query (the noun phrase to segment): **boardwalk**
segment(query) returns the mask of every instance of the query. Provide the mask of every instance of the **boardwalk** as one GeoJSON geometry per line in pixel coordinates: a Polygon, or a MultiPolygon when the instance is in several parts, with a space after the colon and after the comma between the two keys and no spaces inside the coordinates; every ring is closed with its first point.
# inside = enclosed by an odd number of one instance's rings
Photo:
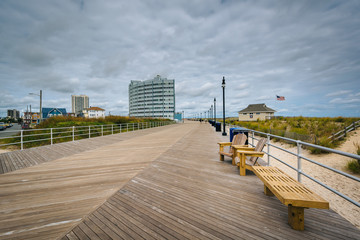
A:
{"type": "Polygon", "coordinates": [[[305,231],[301,232],[293,230],[287,225],[287,207],[282,205],[276,198],[264,196],[262,183],[255,175],[239,176],[238,171],[229,161],[219,162],[216,143],[220,138],[208,124],[189,123],[180,125],[169,126],[146,132],[137,136],[95,149],[1,175],[0,218],[0,239],[32,239],[132,239],[275,239],[356,239],[360,235],[360,231],[334,212],[330,210],[309,209],[305,211],[305,231]]]}

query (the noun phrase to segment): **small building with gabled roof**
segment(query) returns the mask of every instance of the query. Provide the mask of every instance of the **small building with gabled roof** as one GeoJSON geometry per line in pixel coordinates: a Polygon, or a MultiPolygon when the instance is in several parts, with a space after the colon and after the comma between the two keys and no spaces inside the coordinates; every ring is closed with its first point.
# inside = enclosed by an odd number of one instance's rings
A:
{"type": "Polygon", "coordinates": [[[274,115],[274,114],[276,111],[268,107],[267,107],[265,103],[261,103],[263,104],[249,104],[247,108],[243,109],[242,110],[238,112],[239,116],[239,121],[253,121],[271,119],[274,115]]]}
{"type": "Polygon", "coordinates": [[[105,109],[104,109],[97,107],[91,107],[89,108],[85,108],[82,112],[83,117],[88,118],[105,118],[105,109]]]}
{"type": "Polygon", "coordinates": [[[67,114],[66,109],[64,108],[42,108],[42,118],[45,119],[56,116],[66,116],[67,114]]]}

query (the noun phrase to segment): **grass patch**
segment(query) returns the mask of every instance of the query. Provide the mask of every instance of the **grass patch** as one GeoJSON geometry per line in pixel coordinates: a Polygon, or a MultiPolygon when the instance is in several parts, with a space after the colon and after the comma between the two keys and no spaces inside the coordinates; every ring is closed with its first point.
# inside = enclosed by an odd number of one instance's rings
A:
{"type": "MultiPolygon", "coordinates": [[[[347,165],[348,168],[351,172],[356,173],[360,173],[360,160],[352,159],[354,160],[349,161],[347,165]]],[[[354,145],[356,148],[356,154],[359,155],[360,155],[360,144],[358,143],[354,143],[354,145]]]]}
{"type": "MultiPolygon", "coordinates": [[[[229,119],[228,123],[267,133],[269,133],[280,136],[303,141],[330,148],[336,148],[344,139],[339,139],[334,141],[330,140],[332,135],[342,130],[354,122],[360,120],[360,118],[350,118],[340,117],[332,118],[326,117],[322,118],[308,117],[279,117],[278,118],[269,120],[252,122],[240,121],[233,119],[229,119]]],[[[313,154],[322,153],[322,151],[318,149],[309,149],[313,154]]]]}

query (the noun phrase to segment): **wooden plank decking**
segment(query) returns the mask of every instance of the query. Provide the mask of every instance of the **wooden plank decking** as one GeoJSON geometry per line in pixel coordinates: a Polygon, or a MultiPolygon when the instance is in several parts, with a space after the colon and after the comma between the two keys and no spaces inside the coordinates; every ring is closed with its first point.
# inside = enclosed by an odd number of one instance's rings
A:
{"type": "Polygon", "coordinates": [[[287,208],[274,197],[268,197],[263,194],[263,184],[255,175],[239,176],[237,168],[231,165],[231,161],[219,162],[218,157],[218,148],[216,143],[223,140],[208,124],[190,123],[165,127],[153,132],[73,155],[0,175],[0,239],[182,239],[358,239],[360,231],[332,210],[306,209],[305,232],[294,231],[287,223],[287,208]]]}
{"type": "Polygon", "coordinates": [[[111,197],[100,207],[86,218],[77,226],[63,237],[62,240],[73,239],[310,239],[358,239],[360,231],[336,213],[330,210],[307,209],[306,213],[305,231],[301,232],[293,230],[287,223],[287,207],[283,205],[274,197],[268,197],[263,194],[263,184],[255,175],[239,176],[238,169],[229,162],[219,162],[216,144],[219,140],[210,128],[204,125],[200,126],[182,139],[129,182],[111,197]]]}
{"type": "MultiPolygon", "coordinates": [[[[122,136],[116,136],[123,141],[116,141],[112,145],[108,142],[109,137],[97,138],[96,141],[107,141],[107,144],[92,150],[82,152],[69,156],[59,155],[63,157],[0,175],[0,239],[54,239],[63,235],[84,217],[93,211],[122,186],[181,138],[185,134],[195,127],[189,124],[185,128],[180,125],[175,125],[141,131],[131,132],[122,136]]],[[[26,157],[30,161],[34,155],[22,152],[18,155],[26,157]]],[[[55,148],[59,151],[56,144],[45,148],[55,148]]],[[[43,152],[45,147],[39,148],[43,152]]],[[[102,144],[97,142],[96,147],[102,144]]],[[[83,147],[88,147],[84,145],[79,143],[83,147]]]]}
{"type": "Polygon", "coordinates": [[[26,149],[22,151],[14,151],[0,154],[0,174],[2,174],[35,165],[65,157],[78,153],[91,150],[117,142],[125,140],[145,134],[158,131],[158,128],[151,128],[138,131],[125,132],[120,134],[108,135],[101,137],[93,137],[93,138],[67,142],[44,146],[26,149]]]}

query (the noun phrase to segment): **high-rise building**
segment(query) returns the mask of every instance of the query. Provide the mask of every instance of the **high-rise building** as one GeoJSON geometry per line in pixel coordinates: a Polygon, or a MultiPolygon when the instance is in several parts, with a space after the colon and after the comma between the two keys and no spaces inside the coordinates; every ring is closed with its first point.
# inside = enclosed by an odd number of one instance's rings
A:
{"type": "Polygon", "coordinates": [[[7,116],[12,118],[16,119],[20,118],[20,112],[15,109],[8,109],[7,112],[7,116]]]}
{"type": "Polygon", "coordinates": [[[175,79],[160,78],[162,76],[158,75],[153,79],[142,81],[138,81],[132,80],[129,86],[129,116],[138,117],[144,117],[165,118],[174,119],[175,107],[175,79]]]}
{"type": "Polygon", "coordinates": [[[72,95],[72,111],[75,115],[76,116],[80,115],[85,108],[89,108],[89,97],[85,95],[72,95]]]}

